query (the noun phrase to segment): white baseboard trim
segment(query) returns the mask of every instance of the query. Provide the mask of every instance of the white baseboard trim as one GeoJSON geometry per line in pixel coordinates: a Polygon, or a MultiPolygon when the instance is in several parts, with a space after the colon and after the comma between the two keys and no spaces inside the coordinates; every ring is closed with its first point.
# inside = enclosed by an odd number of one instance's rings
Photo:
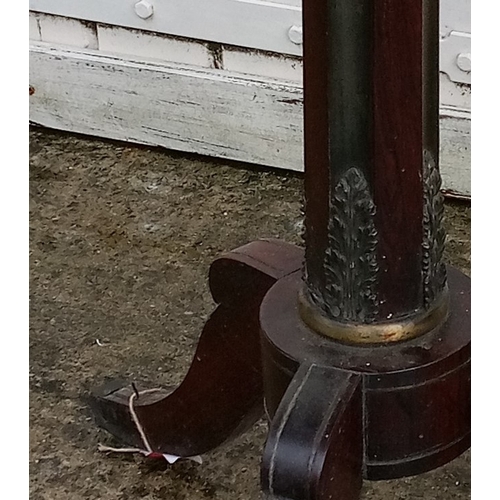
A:
{"type": "MultiPolygon", "coordinates": [[[[56,129],[241,161],[270,167],[303,171],[302,124],[302,88],[298,82],[269,79],[222,70],[171,63],[141,62],[86,49],[55,47],[39,41],[30,45],[30,86],[35,90],[30,97],[30,119],[33,123],[56,129]]],[[[444,189],[453,194],[470,197],[470,112],[447,108],[442,110],[441,125],[441,167],[444,189]]]]}

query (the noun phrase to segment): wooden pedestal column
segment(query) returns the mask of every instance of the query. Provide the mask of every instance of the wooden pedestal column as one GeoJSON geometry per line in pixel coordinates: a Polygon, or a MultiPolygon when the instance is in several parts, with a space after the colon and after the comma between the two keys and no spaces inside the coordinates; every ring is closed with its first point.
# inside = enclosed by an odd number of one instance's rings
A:
{"type": "Polygon", "coordinates": [[[319,314],[338,324],[338,331],[332,326],[331,336],[355,342],[363,341],[355,332],[349,333],[342,326],[360,324],[374,326],[369,342],[403,339],[418,333],[407,331],[393,338],[385,338],[378,324],[403,322],[437,308],[445,298],[445,269],[441,261],[445,236],[441,224],[443,212],[438,165],[439,140],[438,117],[438,19],[439,3],[432,0],[313,0],[304,2],[304,64],[306,239],[306,273],[305,302],[319,314]]]}
{"type": "Polygon", "coordinates": [[[438,2],[433,0],[304,0],[304,76],[306,197],[305,250],[274,240],[252,242],[214,261],[210,271],[210,286],[217,308],[205,326],[191,367],[179,388],[149,391],[143,386],[117,382],[96,390],[91,402],[99,424],[126,443],[154,454],[171,454],[187,457],[208,451],[250,426],[265,412],[271,424],[262,464],[262,488],[271,500],[358,500],[362,479],[386,479],[416,474],[442,465],[467,449],[470,443],[470,280],[456,269],[446,268],[442,261],[445,240],[438,154],[438,2]]]}
{"type": "Polygon", "coordinates": [[[306,246],[304,270],[282,279],[265,296],[261,309],[266,410],[272,423],[265,452],[262,478],[264,488],[274,498],[307,499],[357,499],[362,479],[389,479],[419,473],[442,465],[468,448],[470,437],[470,282],[466,276],[444,265],[443,199],[438,164],[438,25],[439,3],[432,0],[309,0],[304,2],[304,33],[306,246]]]}

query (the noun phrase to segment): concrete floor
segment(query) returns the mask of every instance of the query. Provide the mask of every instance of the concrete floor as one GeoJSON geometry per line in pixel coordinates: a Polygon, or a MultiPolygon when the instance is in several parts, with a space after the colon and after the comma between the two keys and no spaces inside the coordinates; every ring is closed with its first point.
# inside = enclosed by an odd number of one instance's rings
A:
{"type": "MultiPolygon", "coordinates": [[[[183,460],[173,465],[130,455],[107,455],[97,451],[97,443],[114,443],[109,436],[95,426],[86,400],[89,390],[108,376],[144,380],[163,385],[178,384],[187,369],[203,323],[213,306],[206,280],[209,263],[220,253],[260,237],[275,237],[300,244],[300,205],[302,181],[299,175],[251,169],[221,161],[53,133],[34,128],[30,133],[31,328],[30,337],[30,463],[32,500],[202,499],[253,500],[259,499],[259,463],[267,427],[263,421],[237,440],[205,456],[203,466],[183,460]]],[[[432,473],[400,480],[364,484],[363,500],[391,499],[462,500],[470,498],[470,452],[432,473]]],[[[448,235],[446,260],[468,273],[470,269],[470,208],[463,204],[448,204],[446,210],[448,235]]]]}

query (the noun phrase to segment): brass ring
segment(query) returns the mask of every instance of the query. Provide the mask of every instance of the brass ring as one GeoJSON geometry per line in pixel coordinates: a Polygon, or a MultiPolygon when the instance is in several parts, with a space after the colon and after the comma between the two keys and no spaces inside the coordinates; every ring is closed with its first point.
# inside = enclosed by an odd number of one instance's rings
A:
{"type": "Polygon", "coordinates": [[[299,310],[302,320],[316,332],[342,342],[353,344],[379,344],[397,342],[414,338],[429,332],[445,322],[449,312],[449,302],[448,289],[446,288],[431,308],[401,320],[390,322],[380,322],[371,324],[351,323],[342,323],[327,318],[316,305],[312,304],[305,294],[303,288],[299,292],[299,310]]]}

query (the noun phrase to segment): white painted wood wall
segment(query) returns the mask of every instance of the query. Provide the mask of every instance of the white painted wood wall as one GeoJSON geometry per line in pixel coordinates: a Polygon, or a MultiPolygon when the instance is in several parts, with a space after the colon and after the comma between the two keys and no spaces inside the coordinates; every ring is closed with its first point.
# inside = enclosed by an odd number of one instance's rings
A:
{"type": "MultiPolygon", "coordinates": [[[[57,129],[157,146],[292,170],[303,171],[302,150],[302,77],[301,46],[290,41],[288,30],[293,25],[300,26],[300,0],[212,0],[202,5],[219,5],[218,29],[214,24],[206,41],[188,38],[201,31],[195,22],[176,23],[178,37],[153,31],[170,29],[168,23],[145,24],[143,20],[130,15],[134,2],[118,0],[75,2],[56,0],[32,0],[30,16],[30,120],[34,123],[57,129]],[[256,22],[232,26],[234,15],[221,15],[222,4],[256,9],[256,22]],[[263,38],[258,29],[273,31],[267,25],[274,26],[274,34],[263,38]],[[113,14],[124,26],[110,25],[113,14]],[[265,11],[266,19],[258,19],[265,11]],[[124,3],[130,7],[125,14],[124,3]]],[[[470,84],[452,81],[454,56],[450,35],[457,31],[470,32],[469,0],[442,0],[442,9],[451,6],[450,15],[442,23],[442,49],[441,98],[441,167],[445,190],[459,195],[470,196],[470,84]]],[[[187,10],[192,19],[200,19],[206,11],[187,10]]],[[[193,7],[197,0],[182,0],[182,5],[193,7]]],[[[217,17],[207,21],[214,23],[217,17]]]]}

